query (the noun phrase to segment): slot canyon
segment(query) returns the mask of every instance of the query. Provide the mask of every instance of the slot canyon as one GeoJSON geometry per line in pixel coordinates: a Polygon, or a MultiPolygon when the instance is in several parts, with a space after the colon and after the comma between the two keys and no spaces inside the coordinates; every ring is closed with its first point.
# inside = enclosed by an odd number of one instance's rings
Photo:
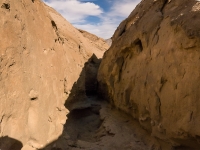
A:
{"type": "Polygon", "coordinates": [[[76,28],[66,20],[56,11],[40,0],[0,0],[0,36],[0,122],[0,150],[104,150],[200,150],[200,30],[200,2],[195,0],[142,0],[126,19],[122,21],[111,38],[106,40],[84,30],[76,28]]]}

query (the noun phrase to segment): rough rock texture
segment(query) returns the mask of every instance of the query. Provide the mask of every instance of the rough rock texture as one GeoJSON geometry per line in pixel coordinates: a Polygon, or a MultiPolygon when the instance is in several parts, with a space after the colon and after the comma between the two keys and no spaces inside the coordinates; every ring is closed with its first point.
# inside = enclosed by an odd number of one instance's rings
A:
{"type": "Polygon", "coordinates": [[[108,47],[100,38],[100,41],[105,45],[97,46],[93,43],[93,38],[88,39],[63,18],[55,11],[38,0],[20,0],[16,1],[6,0],[0,0],[0,59],[0,132],[0,137],[7,137],[0,140],[0,147],[4,150],[13,149],[13,145],[21,146],[23,144],[25,150],[33,148],[39,148],[43,147],[50,142],[56,139],[62,132],[63,126],[66,121],[66,115],[68,112],[64,106],[65,102],[69,95],[72,87],[79,77],[85,62],[94,54],[99,58],[108,47]],[[8,139],[17,139],[11,140],[8,139]]]}
{"type": "Polygon", "coordinates": [[[200,142],[200,99],[200,50],[200,18],[200,2],[193,0],[143,0],[130,15],[127,19],[122,22],[116,31],[112,39],[113,41],[111,48],[104,55],[98,74],[98,79],[100,86],[100,95],[105,96],[118,108],[130,114],[139,121],[140,125],[145,129],[153,136],[170,143],[176,148],[182,145],[186,147],[199,148],[200,142]]]}

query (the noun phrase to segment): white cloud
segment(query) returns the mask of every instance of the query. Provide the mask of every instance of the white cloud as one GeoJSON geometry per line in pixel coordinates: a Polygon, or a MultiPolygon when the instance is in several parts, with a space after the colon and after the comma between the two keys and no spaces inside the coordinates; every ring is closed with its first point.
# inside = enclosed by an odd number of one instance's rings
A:
{"type": "Polygon", "coordinates": [[[128,15],[132,12],[135,7],[140,1],[141,0],[122,0],[120,1],[116,1],[112,7],[111,6],[111,10],[110,15],[113,16],[128,17],[128,15]]]}
{"type": "Polygon", "coordinates": [[[45,3],[50,6],[57,10],[59,12],[71,23],[76,23],[83,22],[86,17],[89,16],[98,16],[103,12],[99,6],[91,2],[81,2],[77,0],[45,0],[45,3]]]}
{"type": "Polygon", "coordinates": [[[118,25],[119,24],[115,24],[113,21],[113,23],[109,22],[102,21],[104,22],[102,22],[98,24],[88,24],[90,23],[86,24],[75,24],[74,26],[81,29],[85,30],[96,35],[105,39],[106,39],[110,38],[113,34],[118,25]]]}
{"type": "Polygon", "coordinates": [[[116,29],[121,22],[123,20],[129,16],[129,15],[133,10],[136,6],[141,0],[123,0],[119,1],[117,0],[115,1],[114,1],[112,6],[111,7],[109,12],[105,12],[99,17],[101,18],[101,22],[97,24],[93,24],[89,23],[83,25],[81,24],[74,24],[75,27],[80,28],[87,31],[97,35],[105,39],[111,38],[116,29]]]}
{"type": "Polygon", "coordinates": [[[58,11],[71,23],[76,27],[87,31],[106,39],[111,37],[119,24],[122,20],[128,17],[128,16],[132,11],[135,7],[141,0],[108,0],[112,6],[111,6],[109,11],[104,13],[102,8],[92,2],[84,2],[84,0],[79,0],[81,1],[75,0],[45,0],[48,5],[52,7],[58,11]],[[100,22],[97,23],[87,22],[86,19],[89,16],[95,16],[100,18],[100,22]]]}

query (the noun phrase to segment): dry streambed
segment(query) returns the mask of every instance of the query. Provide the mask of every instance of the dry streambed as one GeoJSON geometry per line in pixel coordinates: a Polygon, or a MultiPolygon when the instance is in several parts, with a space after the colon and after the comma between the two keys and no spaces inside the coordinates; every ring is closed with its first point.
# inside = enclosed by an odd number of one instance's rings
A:
{"type": "MultiPolygon", "coordinates": [[[[61,137],[55,142],[45,149],[62,150],[78,150],[82,149],[93,150],[117,150],[121,149],[128,150],[145,150],[149,149],[154,150],[160,149],[160,144],[144,130],[140,127],[137,121],[133,120],[132,117],[113,107],[109,104],[107,102],[103,101],[96,97],[90,97],[82,105],[76,104],[82,107],[77,107],[68,114],[68,118],[65,125],[64,131],[61,137]]],[[[166,144],[166,149],[169,148],[166,144]]]]}

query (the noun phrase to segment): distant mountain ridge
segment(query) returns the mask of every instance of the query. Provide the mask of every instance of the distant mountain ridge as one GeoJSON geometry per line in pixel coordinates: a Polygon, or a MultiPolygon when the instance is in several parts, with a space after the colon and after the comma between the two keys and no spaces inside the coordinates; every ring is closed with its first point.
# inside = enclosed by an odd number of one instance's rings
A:
{"type": "Polygon", "coordinates": [[[108,45],[111,46],[112,44],[112,39],[110,38],[111,39],[107,39],[105,40],[108,45]]]}

